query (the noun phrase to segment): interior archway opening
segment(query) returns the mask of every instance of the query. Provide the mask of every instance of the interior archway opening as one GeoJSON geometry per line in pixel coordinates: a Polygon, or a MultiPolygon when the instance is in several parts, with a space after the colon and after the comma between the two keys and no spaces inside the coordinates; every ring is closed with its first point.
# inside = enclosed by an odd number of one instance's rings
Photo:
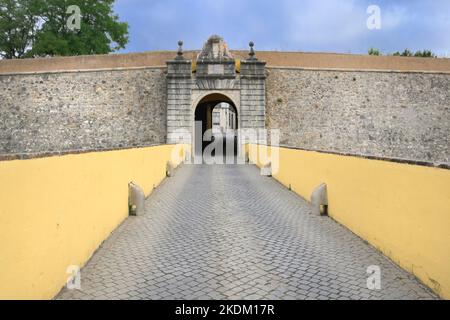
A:
{"type": "Polygon", "coordinates": [[[238,150],[238,111],[233,101],[224,95],[218,94],[211,94],[202,99],[195,108],[195,127],[194,131],[195,143],[195,156],[202,156],[212,150],[211,155],[217,157],[219,148],[223,155],[236,157],[238,150]]]}

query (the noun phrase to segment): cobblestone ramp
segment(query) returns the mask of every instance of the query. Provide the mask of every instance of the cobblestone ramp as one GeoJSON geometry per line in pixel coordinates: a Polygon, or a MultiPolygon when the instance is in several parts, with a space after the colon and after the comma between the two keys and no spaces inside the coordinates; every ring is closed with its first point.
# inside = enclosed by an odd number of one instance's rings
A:
{"type": "Polygon", "coordinates": [[[369,245],[330,218],[313,216],[308,203],[270,178],[260,176],[257,168],[253,166],[231,165],[215,166],[199,165],[184,165],[177,170],[176,176],[165,180],[146,202],[147,215],[128,218],[99,249],[81,272],[82,290],[62,290],[56,299],[341,299],[435,299],[434,295],[413,277],[399,268],[369,245]],[[381,268],[381,290],[367,290],[367,266],[375,265],[381,268]]]}

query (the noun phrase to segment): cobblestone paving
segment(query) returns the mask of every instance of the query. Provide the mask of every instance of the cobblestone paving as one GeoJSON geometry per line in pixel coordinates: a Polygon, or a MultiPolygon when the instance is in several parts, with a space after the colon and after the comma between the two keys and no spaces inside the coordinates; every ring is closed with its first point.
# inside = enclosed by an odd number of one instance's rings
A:
{"type": "Polygon", "coordinates": [[[56,299],[430,299],[436,297],[415,279],[342,226],[327,217],[318,217],[311,215],[308,203],[270,178],[260,176],[257,167],[228,165],[202,166],[185,165],[178,169],[175,177],[166,179],[149,198],[146,203],[147,215],[128,218],[99,249],[81,272],[82,290],[62,290],[56,299]],[[381,290],[367,290],[367,268],[370,264],[381,267],[381,290]]]}

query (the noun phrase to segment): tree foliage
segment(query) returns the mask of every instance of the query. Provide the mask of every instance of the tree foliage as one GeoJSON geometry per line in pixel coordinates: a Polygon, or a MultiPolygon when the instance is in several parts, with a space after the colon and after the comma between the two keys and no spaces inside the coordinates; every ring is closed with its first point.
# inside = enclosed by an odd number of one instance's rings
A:
{"type": "Polygon", "coordinates": [[[436,55],[430,50],[425,50],[421,51],[417,51],[414,56],[417,57],[434,57],[435,59],[436,55]]]}
{"type": "MultiPolygon", "coordinates": [[[[406,49],[402,52],[398,51],[392,54],[393,56],[412,57],[420,57],[435,58],[438,56],[431,51],[432,50],[428,50],[418,51],[414,52],[408,49],[406,49]]],[[[380,56],[382,55],[380,51],[378,49],[371,47],[368,51],[369,56],[370,55],[376,56],[380,56]]]]}
{"type": "MultiPolygon", "coordinates": [[[[438,57],[430,50],[428,50],[418,51],[414,52],[408,49],[406,49],[402,52],[398,52],[398,51],[392,54],[393,56],[412,57],[429,57],[434,58],[438,57]]],[[[382,55],[380,51],[375,48],[371,48],[367,51],[369,55],[380,56],[382,55]]]]}
{"type": "Polygon", "coordinates": [[[416,51],[415,53],[412,51],[408,49],[405,49],[402,53],[398,52],[396,52],[393,54],[394,56],[413,57],[431,57],[435,58],[437,56],[430,50],[416,51]]]}
{"type": "Polygon", "coordinates": [[[371,55],[375,56],[379,56],[381,55],[379,50],[374,48],[370,48],[368,51],[368,54],[371,55]]]}
{"type": "Polygon", "coordinates": [[[23,57],[29,51],[37,30],[38,18],[35,14],[37,8],[35,7],[36,3],[32,0],[0,0],[0,54],[2,57],[10,59],[23,57]]]}
{"type": "Polygon", "coordinates": [[[408,49],[405,49],[402,53],[398,52],[398,51],[393,54],[395,56],[411,57],[415,54],[413,52],[408,49]]]}
{"type": "Polygon", "coordinates": [[[118,17],[113,11],[114,0],[0,0],[0,54],[6,58],[16,58],[59,55],[64,56],[73,55],[106,54],[124,48],[128,41],[128,23],[120,22],[118,17]],[[80,21],[80,29],[72,30],[68,27],[67,22],[72,13],[67,13],[68,8],[73,5],[78,6],[81,12],[80,21]]]}

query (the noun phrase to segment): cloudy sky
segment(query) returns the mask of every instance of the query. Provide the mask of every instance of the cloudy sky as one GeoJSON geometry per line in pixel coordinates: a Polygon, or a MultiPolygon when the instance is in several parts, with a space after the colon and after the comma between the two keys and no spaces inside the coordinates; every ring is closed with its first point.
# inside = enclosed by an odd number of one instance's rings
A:
{"type": "Polygon", "coordinates": [[[199,49],[210,35],[217,34],[223,36],[231,49],[246,49],[249,40],[254,40],[256,50],[309,51],[355,53],[366,53],[369,47],[379,48],[383,53],[390,53],[408,48],[414,50],[430,49],[440,56],[450,56],[450,0],[265,0],[116,0],[115,10],[123,21],[127,21],[130,26],[130,42],[124,52],[137,52],[151,50],[174,50],[179,39],[185,41],[185,49],[199,49]],[[370,15],[366,11],[370,5],[378,5],[381,11],[381,30],[368,30],[367,21],[370,15]]]}

